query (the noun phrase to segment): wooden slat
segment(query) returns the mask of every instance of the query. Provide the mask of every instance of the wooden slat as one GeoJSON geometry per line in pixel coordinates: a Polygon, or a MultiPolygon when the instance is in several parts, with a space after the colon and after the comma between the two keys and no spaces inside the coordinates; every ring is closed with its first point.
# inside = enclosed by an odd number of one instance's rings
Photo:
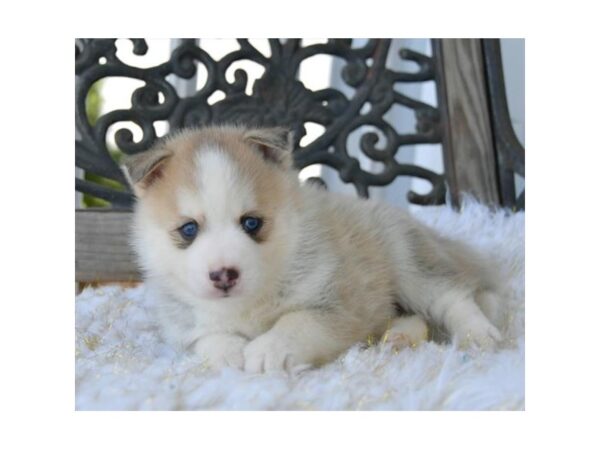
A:
{"type": "Polygon", "coordinates": [[[140,274],[136,266],[133,252],[130,245],[129,237],[130,233],[129,228],[132,216],[132,212],[127,212],[104,210],[77,210],[75,231],[76,237],[76,281],[85,282],[132,281],[140,280],[140,274]]]}
{"type": "Polygon", "coordinates": [[[458,204],[462,192],[471,194],[484,203],[494,205],[499,204],[498,184],[493,139],[486,87],[481,39],[441,39],[434,42],[435,57],[440,77],[438,81],[438,94],[442,119],[445,171],[447,175],[451,195],[454,205],[458,204]]]}

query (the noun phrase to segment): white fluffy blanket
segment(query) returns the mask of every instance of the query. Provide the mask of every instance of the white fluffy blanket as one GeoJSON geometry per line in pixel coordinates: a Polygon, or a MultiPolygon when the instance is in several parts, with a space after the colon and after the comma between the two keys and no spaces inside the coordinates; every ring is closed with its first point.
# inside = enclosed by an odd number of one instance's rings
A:
{"type": "Polygon", "coordinates": [[[524,213],[492,212],[480,205],[469,202],[459,214],[447,207],[425,208],[415,215],[447,236],[462,240],[496,257],[510,275],[508,344],[497,352],[462,351],[449,344],[427,343],[417,348],[395,351],[387,344],[372,345],[358,344],[327,366],[293,375],[250,375],[238,370],[226,369],[216,373],[208,370],[190,355],[177,353],[162,342],[157,328],[145,308],[143,286],[127,289],[115,286],[85,289],[76,299],[76,409],[81,410],[448,410],[524,410],[524,213]]]}

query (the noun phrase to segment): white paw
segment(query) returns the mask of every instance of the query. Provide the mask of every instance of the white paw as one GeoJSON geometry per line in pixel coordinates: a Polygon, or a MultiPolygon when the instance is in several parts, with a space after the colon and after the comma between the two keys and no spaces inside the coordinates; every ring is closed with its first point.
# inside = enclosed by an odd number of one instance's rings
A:
{"type": "Polygon", "coordinates": [[[267,332],[250,342],[244,349],[245,370],[252,373],[268,372],[289,371],[296,370],[300,365],[304,365],[308,362],[298,351],[290,340],[273,332],[267,332]]]}
{"type": "Polygon", "coordinates": [[[197,341],[194,347],[195,353],[203,359],[211,369],[217,370],[226,367],[231,367],[241,369],[244,367],[244,359],[243,350],[248,342],[247,338],[237,335],[222,334],[224,335],[215,335],[207,336],[197,341]]]}
{"type": "Polygon", "coordinates": [[[399,350],[406,348],[415,348],[423,342],[427,340],[429,333],[427,323],[420,317],[415,315],[413,316],[406,316],[395,319],[392,323],[389,329],[384,336],[383,341],[391,344],[394,349],[399,350]]]}
{"type": "Polygon", "coordinates": [[[485,350],[494,350],[502,338],[501,333],[490,323],[471,321],[473,322],[467,324],[458,331],[455,336],[460,347],[464,348],[468,347],[475,346],[485,350]]]}

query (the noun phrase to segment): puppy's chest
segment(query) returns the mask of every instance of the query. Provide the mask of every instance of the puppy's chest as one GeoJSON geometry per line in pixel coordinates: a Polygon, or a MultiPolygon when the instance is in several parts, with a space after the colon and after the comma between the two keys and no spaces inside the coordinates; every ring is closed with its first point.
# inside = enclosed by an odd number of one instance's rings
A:
{"type": "Polygon", "coordinates": [[[229,309],[221,311],[197,311],[196,316],[197,327],[202,331],[219,333],[224,332],[237,334],[241,334],[251,339],[268,331],[285,312],[285,310],[279,301],[266,301],[262,302],[258,302],[250,306],[229,309]]]}

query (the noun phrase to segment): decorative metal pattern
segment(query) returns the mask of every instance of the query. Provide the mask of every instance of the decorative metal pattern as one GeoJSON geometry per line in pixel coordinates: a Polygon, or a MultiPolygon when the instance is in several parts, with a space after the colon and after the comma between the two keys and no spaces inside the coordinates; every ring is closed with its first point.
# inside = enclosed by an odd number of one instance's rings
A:
{"type": "MultiPolygon", "coordinates": [[[[76,125],[79,138],[76,142],[76,167],[125,184],[124,177],[106,149],[106,137],[109,127],[118,122],[129,121],[138,125],[144,134],[140,142],[134,142],[132,134],[126,127],[115,133],[116,144],[124,153],[131,154],[147,150],[157,138],[153,122],[167,120],[171,130],[187,126],[226,123],[240,123],[261,126],[283,125],[295,130],[295,164],[299,169],[314,164],[325,164],[337,170],[342,180],[354,185],[359,195],[369,197],[369,186],[385,186],[399,176],[415,176],[429,181],[433,188],[425,195],[408,192],[409,201],[419,204],[441,204],[445,198],[444,176],[418,166],[396,162],[395,156],[402,146],[423,143],[441,143],[438,109],[404,95],[394,88],[396,83],[434,81],[433,65],[430,57],[405,49],[400,51],[399,57],[415,62],[418,68],[415,72],[395,72],[386,67],[390,45],[390,39],[372,39],[360,48],[352,47],[352,39],[333,39],[321,44],[302,46],[301,39],[269,40],[271,55],[267,58],[246,39],[238,39],[239,49],[216,61],[193,40],[185,40],[172,52],[169,60],[155,67],[141,68],[131,66],[118,59],[115,39],[81,39],[76,41],[76,125]],[[126,77],[141,80],[146,84],[133,92],[131,109],[112,111],[100,117],[92,127],[85,111],[86,97],[92,85],[105,77],[126,77]],[[320,53],[342,58],[345,62],[342,74],[342,80],[355,90],[351,98],[332,88],[315,91],[308,90],[297,77],[301,62],[320,53]],[[380,144],[378,134],[365,131],[360,140],[360,149],[368,157],[383,164],[384,170],[377,174],[362,170],[357,159],[348,154],[347,143],[349,135],[365,125],[379,129],[385,137],[385,144],[380,144]],[[173,74],[186,80],[195,76],[198,64],[203,65],[209,75],[206,84],[192,96],[180,98],[166,78],[173,74]],[[414,110],[417,123],[414,133],[400,134],[383,117],[395,103],[414,110]],[[253,84],[251,96],[246,94],[249,75],[242,69],[235,70],[233,83],[226,80],[225,74],[233,62],[248,59],[264,67],[265,73],[253,84]],[[300,146],[307,121],[321,124],[325,129],[324,133],[305,147],[300,146]],[[217,90],[226,94],[223,100],[210,105],[207,100],[217,90]],[[367,112],[362,112],[367,102],[370,106],[367,112]]],[[[122,192],[76,178],[76,190],[110,201],[114,208],[129,208],[133,200],[131,192],[122,192]]],[[[132,39],[134,55],[143,55],[149,50],[144,39],[132,39]]]]}

